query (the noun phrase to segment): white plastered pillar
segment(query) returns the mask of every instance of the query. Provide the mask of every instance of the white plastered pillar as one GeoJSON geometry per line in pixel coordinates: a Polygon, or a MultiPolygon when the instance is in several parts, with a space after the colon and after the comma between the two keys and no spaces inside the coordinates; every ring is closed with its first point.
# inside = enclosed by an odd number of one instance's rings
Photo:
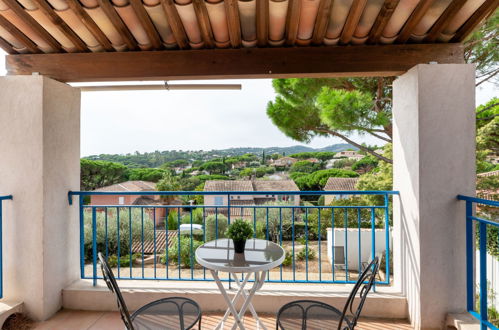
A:
{"type": "Polygon", "coordinates": [[[465,230],[465,213],[464,204],[456,199],[457,194],[473,195],[475,191],[475,66],[467,64],[422,64],[415,67],[395,80],[393,87],[393,133],[394,189],[400,191],[400,198],[394,198],[395,231],[394,236],[394,262],[399,265],[397,280],[407,298],[410,318],[415,329],[443,329],[446,313],[466,311],[465,230]]]}
{"type": "Polygon", "coordinates": [[[24,310],[35,320],[47,319],[61,308],[62,298],[62,289],[79,277],[79,239],[78,208],[68,206],[67,191],[79,189],[80,127],[80,90],[65,84],[40,76],[8,76],[0,78],[0,194],[13,194],[14,200],[4,204],[3,236],[4,240],[4,299],[24,302],[24,310]]]}

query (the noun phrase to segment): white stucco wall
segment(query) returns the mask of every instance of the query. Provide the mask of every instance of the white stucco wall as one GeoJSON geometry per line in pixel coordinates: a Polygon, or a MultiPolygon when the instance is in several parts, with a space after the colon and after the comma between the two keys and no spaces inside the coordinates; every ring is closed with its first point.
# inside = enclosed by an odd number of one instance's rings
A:
{"type": "MultiPolygon", "coordinates": [[[[372,230],[361,228],[360,233],[360,261],[359,258],[359,230],[356,228],[349,228],[345,236],[345,228],[334,228],[334,246],[342,246],[346,250],[345,255],[348,259],[348,269],[356,271],[363,268],[359,268],[363,262],[370,262],[372,259],[372,230]]],[[[385,256],[386,246],[386,238],[384,229],[375,229],[375,255],[381,258],[385,256]]],[[[327,228],[327,254],[330,264],[332,264],[333,238],[333,232],[332,228],[327,228]]],[[[391,248],[393,243],[392,238],[391,231],[389,231],[389,244],[391,248]]],[[[382,269],[383,273],[386,269],[382,269]]]]}
{"type": "Polygon", "coordinates": [[[442,329],[447,312],[464,312],[466,308],[465,247],[465,215],[464,204],[456,199],[457,194],[473,195],[475,191],[475,73],[474,65],[453,64],[423,64],[415,67],[395,80],[393,87],[393,127],[394,189],[400,191],[400,198],[394,197],[394,245],[395,279],[407,297],[410,319],[416,329],[442,329]]]}
{"type": "Polygon", "coordinates": [[[5,203],[4,236],[4,296],[6,300],[24,301],[26,313],[36,320],[47,319],[60,308],[62,301],[61,290],[79,277],[79,234],[78,207],[68,205],[67,196],[68,190],[79,190],[80,124],[80,91],[67,85],[39,76],[9,76],[0,78],[0,173],[0,194],[12,194],[14,198],[13,202],[5,203]]]}

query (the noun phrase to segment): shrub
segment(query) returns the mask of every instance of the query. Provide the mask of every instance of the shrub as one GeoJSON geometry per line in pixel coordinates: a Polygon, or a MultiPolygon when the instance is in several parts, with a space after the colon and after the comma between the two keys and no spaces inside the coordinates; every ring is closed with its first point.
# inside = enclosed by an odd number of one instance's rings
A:
{"type": "MultiPolygon", "coordinates": [[[[179,252],[179,242],[177,237],[172,246],[168,248],[168,261],[174,264],[178,264],[180,255],[180,266],[184,268],[189,268],[193,267],[196,263],[194,255],[196,250],[204,242],[192,239],[192,254],[191,251],[191,238],[188,236],[180,236],[180,254],[179,252]]],[[[167,262],[165,253],[163,254],[160,259],[163,264],[167,262]]]]}
{"type": "Polygon", "coordinates": [[[293,256],[291,251],[287,250],[285,250],[285,258],[282,264],[284,267],[289,266],[291,266],[293,261],[293,256]]]}
{"type": "Polygon", "coordinates": [[[218,218],[216,215],[210,215],[206,217],[205,224],[205,233],[206,241],[210,241],[219,238],[226,238],[225,233],[227,229],[228,225],[228,218],[221,214],[218,214],[218,218]]]}
{"type": "Polygon", "coordinates": [[[168,212],[168,221],[167,219],[168,225],[168,230],[177,230],[179,226],[178,223],[178,212],[170,209],[168,212]]]}
{"type": "MultiPolygon", "coordinates": [[[[197,208],[192,211],[192,223],[195,224],[203,224],[203,209],[201,208],[197,208]]],[[[188,213],[181,217],[181,224],[190,224],[191,222],[191,212],[188,212],[188,213]]]]}
{"type": "Polygon", "coordinates": [[[308,260],[312,260],[316,259],[316,254],[315,250],[309,247],[304,247],[304,248],[300,250],[296,256],[296,259],[300,261],[303,261],[307,259],[307,248],[308,250],[308,260]]]}
{"type": "Polygon", "coordinates": [[[228,227],[226,235],[234,241],[243,241],[252,238],[252,237],[254,233],[253,228],[249,222],[243,219],[236,219],[228,227]]]}
{"type": "MultiPolygon", "coordinates": [[[[264,234],[264,237],[266,237],[265,230],[268,230],[269,234],[269,239],[275,242],[279,242],[281,234],[281,232],[284,240],[286,235],[291,232],[292,228],[292,210],[289,208],[284,208],[281,210],[278,208],[258,208],[256,211],[257,229],[257,235],[262,233],[258,231],[259,227],[264,234]],[[258,225],[259,222],[262,225],[258,225]]],[[[293,204],[287,202],[269,202],[264,204],[264,206],[289,206],[293,204]]]]}
{"type": "MultiPolygon", "coordinates": [[[[130,216],[131,214],[131,236],[132,240],[142,239],[142,213],[144,218],[144,240],[152,239],[154,234],[154,224],[147,212],[143,212],[139,209],[133,209],[129,214],[129,209],[121,208],[119,214],[119,240],[118,235],[117,211],[109,210],[107,214],[107,250],[109,255],[117,255],[119,245],[120,249],[120,254],[130,253],[130,216]]],[[[106,225],[105,212],[96,212],[96,236],[97,252],[106,252],[106,225]]],[[[93,235],[92,228],[92,212],[84,212],[84,255],[86,260],[92,260],[92,239],[93,235]]]]}
{"type": "MultiPolygon", "coordinates": [[[[120,267],[126,267],[130,266],[130,255],[129,254],[120,256],[120,267]]],[[[118,263],[118,259],[117,255],[110,255],[107,259],[107,261],[110,267],[115,268],[113,267],[117,267],[118,263]]],[[[142,258],[140,253],[134,253],[136,254],[132,254],[131,259],[132,257],[132,265],[138,258],[142,258]]]]}

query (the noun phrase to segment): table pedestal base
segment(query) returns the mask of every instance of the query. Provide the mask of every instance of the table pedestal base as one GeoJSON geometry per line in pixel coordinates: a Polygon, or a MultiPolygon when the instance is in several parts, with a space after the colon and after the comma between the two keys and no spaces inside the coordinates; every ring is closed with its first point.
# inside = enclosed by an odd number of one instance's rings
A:
{"type": "Polygon", "coordinates": [[[238,326],[241,330],[245,330],[243,318],[248,308],[249,309],[256,322],[258,330],[260,328],[268,330],[259,318],[251,302],[256,292],[263,286],[266,275],[265,271],[250,273],[242,273],[240,278],[238,277],[238,273],[230,273],[235,282],[238,287],[238,290],[235,295],[231,300],[218,275],[218,271],[210,270],[214,279],[228,306],[228,308],[224,316],[214,329],[216,330],[223,329],[224,323],[231,313],[234,317],[235,321],[232,330],[236,329],[238,326]],[[251,274],[254,274],[255,279],[253,285],[249,291],[249,293],[245,288],[246,284],[247,284],[251,274]],[[238,313],[235,304],[240,296],[244,299],[243,305],[238,313]]]}

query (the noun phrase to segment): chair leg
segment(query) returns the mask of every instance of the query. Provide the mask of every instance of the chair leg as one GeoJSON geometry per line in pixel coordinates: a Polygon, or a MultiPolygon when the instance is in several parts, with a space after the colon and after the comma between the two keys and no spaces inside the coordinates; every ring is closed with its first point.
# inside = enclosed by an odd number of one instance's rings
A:
{"type": "Polygon", "coordinates": [[[199,324],[198,329],[201,330],[202,315],[201,315],[199,320],[199,324]]]}

